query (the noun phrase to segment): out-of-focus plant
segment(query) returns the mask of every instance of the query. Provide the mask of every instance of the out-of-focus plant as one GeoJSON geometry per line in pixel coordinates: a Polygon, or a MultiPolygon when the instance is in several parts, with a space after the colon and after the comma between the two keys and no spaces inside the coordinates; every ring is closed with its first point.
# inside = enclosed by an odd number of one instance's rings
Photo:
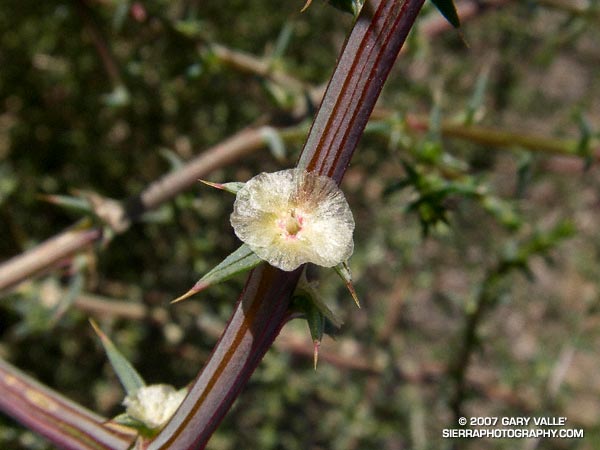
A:
{"type": "MultiPolygon", "coordinates": [[[[433,1],[408,40],[409,47],[378,106],[374,104],[424,0],[308,1],[299,20],[296,8],[285,21],[264,14],[265,4],[234,6],[225,15],[219,2],[75,2],[32,8],[14,3],[0,12],[2,59],[10,62],[0,78],[6,111],[0,115],[0,156],[10,156],[0,166],[0,213],[4,219],[2,254],[17,256],[0,265],[0,290],[8,291],[2,307],[0,355],[42,375],[41,379],[115,419],[102,418],[40,384],[4,360],[0,364],[0,408],[59,448],[128,449],[204,448],[210,437],[213,448],[357,448],[393,447],[436,448],[438,429],[423,418],[467,415],[473,397],[531,412],[537,406],[517,391],[470,374],[489,332],[484,326],[518,292],[519,272],[536,281],[539,257],[548,258],[584,219],[564,222],[541,216],[550,195],[539,194],[546,173],[595,168],[598,138],[592,102],[583,99],[559,120],[560,137],[503,120],[522,104],[532,105],[527,119],[549,112],[544,96],[521,96],[513,48],[543,47],[536,62],[547,69],[561,45],[577,42],[576,53],[589,51],[585,39],[596,17],[596,1],[585,8],[558,1],[513,5],[487,36],[469,36],[465,22],[510,1],[433,1]],[[109,382],[113,372],[97,376],[104,359],[89,337],[88,315],[100,318],[121,350],[94,325],[125,396],[109,382]],[[556,31],[541,43],[536,27],[514,25],[557,10],[556,31]],[[461,62],[455,55],[487,53],[478,48],[489,39],[497,44],[498,55],[484,58],[485,69],[461,62]],[[323,43],[337,42],[353,26],[326,90],[317,84],[326,80],[335,54],[323,43]],[[76,216],[77,222],[36,247],[31,236],[46,236],[76,216]],[[306,371],[299,356],[325,359],[316,374],[306,371]],[[198,180],[239,196],[235,199],[203,187],[190,195],[198,180]],[[325,333],[338,334],[337,350],[323,349],[325,333]],[[342,283],[362,310],[347,311],[342,283]],[[199,293],[198,300],[166,306],[183,289],[189,289],[178,301],[199,293]],[[13,214],[14,204],[36,208],[36,215],[13,214]],[[462,24],[462,29],[434,42],[427,38],[462,24]],[[312,264],[333,266],[343,283],[312,264]],[[351,166],[352,155],[366,125],[366,138],[351,166]],[[223,232],[232,208],[234,233],[223,232]],[[351,336],[343,334],[343,318],[355,329],[351,336]],[[243,291],[231,314],[231,297],[243,291]],[[348,264],[355,222],[354,257],[348,264]],[[37,282],[32,276],[59,268],[37,282]],[[243,287],[238,274],[251,271],[243,287]],[[251,384],[245,385],[267,353],[251,384]],[[194,147],[210,148],[193,157],[194,147]],[[318,110],[310,131],[307,120],[318,110]],[[327,2],[348,14],[325,8],[327,2]],[[22,150],[35,148],[35,159],[22,150]]],[[[32,448],[45,445],[0,423],[0,444],[32,448]]],[[[556,396],[564,377],[557,368],[547,389],[556,396]]],[[[532,372],[546,374],[543,360],[532,372]]]]}

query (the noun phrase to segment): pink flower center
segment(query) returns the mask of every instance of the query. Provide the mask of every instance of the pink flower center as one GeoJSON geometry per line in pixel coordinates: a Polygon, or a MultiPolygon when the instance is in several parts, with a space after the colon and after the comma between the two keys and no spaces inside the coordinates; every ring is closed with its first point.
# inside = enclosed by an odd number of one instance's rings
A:
{"type": "Polygon", "coordinates": [[[279,219],[277,222],[278,227],[283,231],[282,236],[286,238],[296,239],[298,234],[302,229],[304,220],[302,215],[294,209],[290,209],[289,212],[279,219]]]}

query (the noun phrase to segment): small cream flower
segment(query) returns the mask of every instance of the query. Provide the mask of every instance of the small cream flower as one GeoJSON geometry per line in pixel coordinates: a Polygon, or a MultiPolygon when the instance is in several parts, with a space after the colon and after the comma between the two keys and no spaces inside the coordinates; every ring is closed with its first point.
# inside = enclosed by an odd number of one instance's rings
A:
{"type": "Polygon", "coordinates": [[[301,169],[290,169],[272,173],[262,173],[251,179],[238,191],[230,219],[235,233],[258,256],[272,265],[286,271],[291,271],[308,262],[327,267],[332,267],[347,260],[353,252],[353,240],[354,220],[348,204],[342,192],[331,178],[314,174],[301,169]]]}
{"type": "Polygon", "coordinates": [[[186,394],[186,390],[182,389],[178,391],[172,386],[164,384],[157,384],[139,388],[133,395],[128,395],[122,403],[126,408],[126,414],[130,417],[143,423],[147,428],[152,430],[160,428],[166,424],[183,400],[186,394]]]}

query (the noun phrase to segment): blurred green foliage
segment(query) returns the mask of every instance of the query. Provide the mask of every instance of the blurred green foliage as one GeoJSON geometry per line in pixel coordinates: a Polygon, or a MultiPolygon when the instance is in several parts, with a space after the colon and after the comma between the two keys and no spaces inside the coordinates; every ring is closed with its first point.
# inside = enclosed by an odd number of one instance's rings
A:
{"type": "MultiPolygon", "coordinates": [[[[585,429],[585,440],[539,441],[538,449],[596,449],[600,440],[600,379],[598,375],[600,246],[597,230],[600,178],[595,164],[584,171],[576,160],[444,137],[440,124],[447,119],[555,138],[572,138],[589,151],[597,142],[600,90],[597,13],[585,14],[531,0],[488,11],[462,25],[465,41],[452,30],[434,37],[426,35],[426,23],[440,14],[428,3],[382,95],[380,105],[392,114],[370,124],[343,183],[356,218],[355,253],[350,263],[363,309],[356,310],[344,285],[332,271],[321,272],[319,290],[327,305],[346,321],[335,341],[324,338],[318,371],[312,369],[312,342],[305,323],[291,322],[209,444],[213,449],[447,449],[511,449],[522,442],[495,440],[452,442],[441,438],[441,429],[455,427],[450,404],[457,388],[451,370],[465,347],[463,332],[484,288],[491,305],[478,323],[461,408],[467,416],[567,416],[569,427],[585,429]],[[425,133],[412,129],[405,114],[429,116],[425,133]],[[559,224],[567,222],[574,232],[568,240],[559,224]],[[499,270],[505,263],[528,271],[499,270]]],[[[300,15],[301,2],[185,0],[167,1],[84,0],[42,2],[3,0],[0,18],[0,258],[6,260],[64,229],[83,213],[46,202],[44,195],[71,195],[80,189],[119,199],[132,196],[161,175],[246,126],[266,122],[275,126],[295,123],[287,100],[300,94],[270,79],[233,69],[210,46],[218,44],[262,58],[273,68],[314,86],[326,83],[353,18],[318,1],[300,15]]],[[[94,316],[148,383],[188,384],[206,360],[244,282],[239,276],[179,305],[167,305],[238,246],[228,223],[233,198],[199,184],[112,241],[80,255],[78,263],[24,283],[0,302],[0,355],[71,398],[109,417],[120,413],[124,395],[86,318],[94,316]],[[150,310],[147,318],[127,319],[116,313],[100,315],[81,307],[76,299],[94,294],[109,305],[119,299],[150,310]]],[[[210,181],[245,180],[257,172],[293,166],[301,145],[296,141],[251,155],[211,174],[210,181]]],[[[40,439],[2,415],[0,419],[0,449],[49,449],[40,439]]]]}

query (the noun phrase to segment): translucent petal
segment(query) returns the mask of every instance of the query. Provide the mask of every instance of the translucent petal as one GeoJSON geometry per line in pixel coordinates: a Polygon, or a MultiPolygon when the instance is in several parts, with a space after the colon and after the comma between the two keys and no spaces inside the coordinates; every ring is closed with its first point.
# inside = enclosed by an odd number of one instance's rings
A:
{"type": "Polygon", "coordinates": [[[332,179],[299,169],[291,169],[273,173],[261,173],[246,183],[237,194],[230,220],[236,234],[245,243],[261,258],[282,270],[291,271],[303,264],[309,262],[327,267],[331,267],[349,258],[353,250],[352,236],[355,224],[349,206],[342,192],[332,179]]]}
{"type": "Polygon", "coordinates": [[[123,402],[126,407],[126,412],[130,417],[143,422],[149,429],[156,429],[161,427],[167,422],[184,399],[186,392],[184,389],[178,391],[170,385],[158,384],[157,385],[145,386],[137,390],[135,394],[127,396],[123,402]]]}

